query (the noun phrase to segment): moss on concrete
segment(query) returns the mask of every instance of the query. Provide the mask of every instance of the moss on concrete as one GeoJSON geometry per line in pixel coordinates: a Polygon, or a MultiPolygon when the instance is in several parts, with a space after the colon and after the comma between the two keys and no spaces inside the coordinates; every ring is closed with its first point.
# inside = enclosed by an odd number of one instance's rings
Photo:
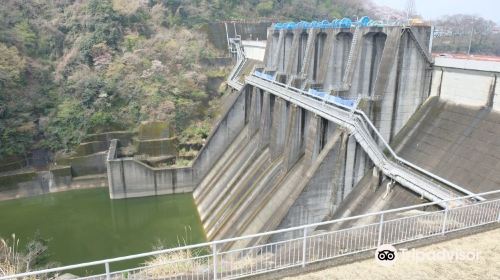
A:
{"type": "Polygon", "coordinates": [[[154,122],[149,122],[141,124],[139,127],[139,139],[143,140],[146,139],[150,139],[169,138],[174,136],[174,130],[172,126],[167,122],[159,121],[152,121],[154,122]]]}
{"type": "Polygon", "coordinates": [[[148,140],[138,140],[136,144],[137,146],[137,154],[146,154],[152,156],[171,155],[176,156],[178,153],[178,140],[175,136],[171,138],[162,139],[148,140]]]}
{"type": "Polygon", "coordinates": [[[83,141],[84,142],[105,141],[109,141],[113,139],[119,139],[120,143],[125,146],[129,144],[130,143],[132,138],[137,134],[136,132],[126,131],[112,131],[110,132],[94,134],[90,134],[85,137],[83,141]]]}
{"type": "Polygon", "coordinates": [[[105,173],[106,171],[105,160],[107,152],[100,152],[102,153],[97,153],[90,155],[76,157],[62,158],[57,159],[56,161],[58,165],[71,166],[72,174],[74,177],[81,176],[85,176],[87,175],[105,173]]]}
{"type": "Polygon", "coordinates": [[[33,171],[29,171],[29,172],[20,173],[16,174],[1,176],[0,177],[0,191],[13,189],[17,188],[17,184],[19,183],[31,181],[37,178],[37,174],[33,171]]]}
{"type": "Polygon", "coordinates": [[[109,147],[109,142],[107,141],[94,141],[92,142],[82,143],[77,147],[75,152],[77,156],[83,156],[93,154],[99,152],[106,151],[109,147]]]}
{"type": "Polygon", "coordinates": [[[57,166],[50,169],[51,173],[52,172],[54,176],[71,176],[71,166],[57,166]]]}

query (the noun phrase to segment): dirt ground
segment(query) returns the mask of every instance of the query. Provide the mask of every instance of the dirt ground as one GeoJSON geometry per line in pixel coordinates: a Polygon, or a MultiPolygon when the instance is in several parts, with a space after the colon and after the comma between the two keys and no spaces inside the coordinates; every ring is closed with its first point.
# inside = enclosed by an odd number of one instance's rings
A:
{"type": "Polygon", "coordinates": [[[500,279],[500,228],[485,232],[428,246],[414,249],[399,246],[395,261],[392,265],[375,260],[375,258],[354,263],[335,267],[294,277],[283,278],[289,280],[325,280],[346,279],[373,280],[386,279],[390,280],[401,279],[451,279],[455,280],[464,279],[500,279]],[[408,249],[402,253],[401,249],[408,249]]]}

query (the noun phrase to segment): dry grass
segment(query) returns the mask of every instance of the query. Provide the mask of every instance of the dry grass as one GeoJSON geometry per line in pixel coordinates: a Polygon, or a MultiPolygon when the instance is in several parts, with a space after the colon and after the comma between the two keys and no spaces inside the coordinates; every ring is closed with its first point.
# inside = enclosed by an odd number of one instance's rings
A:
{"type": "MultiPolygon", "coordinates": [[[[331,268],[316,272],[302,275],[296,277],[284,278],[288,280],[319,279],[331,280],[338,279],[357,279],[361,280],[396,279],[482,279],[500,279],[500,229],[497,229],[475,235],[452,240],[420,248],[416,248],[414,252],[420,255],[431,256],[435,256],[441,252],[457,253],[462,252],[478,254],[476,259],[468,259],[458,260],[454,259],[425,257],[421,258],[416,258],[411,255],[402,256],[399,253],[397,262],[391,267],[382,266],[373,259],[358,262],[331,268]]],[[[400,246],[398,249],[405,248],[400,246]]]]}
{"type": "Polygon", "coordinates": [[[197,255],[190,250],[182,250],[171,253],[158,255],[146,261],[144,265],[148,267],[144,272],[148,278],[158,279],[174,275],[197,271],[197,270],[204,265],[195,260],[189,260],[197,255]]]}
{"type": "MultiPolygon", "coordinates": [[[[30,271],[32,265],[35,260],[38,253],[40,253],[39,249],[46,250],[43,248],[35,248],[26,253],[22,253],[19,248],[19,240],[14,233],[9,241],[0,237],[0,277],[24,272],[30,271]]],[[[37,279],[34,277],[25,277],[26,280],[33,279],[37,279]]]]}

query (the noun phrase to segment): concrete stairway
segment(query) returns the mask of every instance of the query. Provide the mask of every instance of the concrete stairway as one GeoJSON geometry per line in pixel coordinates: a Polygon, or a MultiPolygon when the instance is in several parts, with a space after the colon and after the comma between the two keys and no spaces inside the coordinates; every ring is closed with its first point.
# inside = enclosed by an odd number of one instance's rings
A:
{"type": "Polygon", "coordinates": [[[348,90],[350,89],[354,73],[355,67],[357,63],[357,58],[359,57],[358,53],[360,52],[362,45],[363,40],[359,38],[362,37],[359,27],[356,27],[351,45],[351,46],[346,64],[345,72],[343,78],[343,86],[341,90],[348,90]]]}

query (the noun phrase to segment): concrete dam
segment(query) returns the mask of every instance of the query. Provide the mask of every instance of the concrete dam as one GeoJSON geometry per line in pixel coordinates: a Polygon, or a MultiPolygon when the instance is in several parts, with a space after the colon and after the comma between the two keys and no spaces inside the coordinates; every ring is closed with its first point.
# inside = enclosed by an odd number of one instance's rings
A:
{"type": "MultiPolygon", "coordinates": [[[[228,83],[232,89],[230,104],[190,167],[180,168],[153,168],[133,158],[119,158],[116,151],[120,141],[113,140],[107,156],[107,165],[110,197],[114,199],[187,192],[192,192],[208,239],[215,240],[285,228],[430,201],[438,201],[498,188],[497,145],[498,117],[492,108],[496,106],[496,74],[473,71],[466,77],[485,76],[483,83],[490,83],[482,96],[464,94],[461,99],[473,98],[481,108],[468,108],[446,89],[455,70],[436,66],[429,52],[431,29],[427,26],[360,26],[348,28],[269,28],[263,62],[245,58],[243,47],[235,46],[239,63],[230,75],[228,83]],[[481,153],[486,154],[489,146],[496,152],[488,156],[494,166],[472,164],[462,167],[459,159],[470,157],[478,140],[488,144],[481,153]],[[468,168],[477,176],[467,177],[461,168],[468,168]],[[489,174],[484,180],[481,175],[484,170],[489,174]],[[454,129],[449,132],[451,121],[454,129]]],[[[242,241],[233,246],[246,246],[261,240],[242,241]]],[[[279,240],[292,237],[278,234],[271,239],[279,240]]],[[[470,201],[484,199],[477,196],[470,201]]]]}

